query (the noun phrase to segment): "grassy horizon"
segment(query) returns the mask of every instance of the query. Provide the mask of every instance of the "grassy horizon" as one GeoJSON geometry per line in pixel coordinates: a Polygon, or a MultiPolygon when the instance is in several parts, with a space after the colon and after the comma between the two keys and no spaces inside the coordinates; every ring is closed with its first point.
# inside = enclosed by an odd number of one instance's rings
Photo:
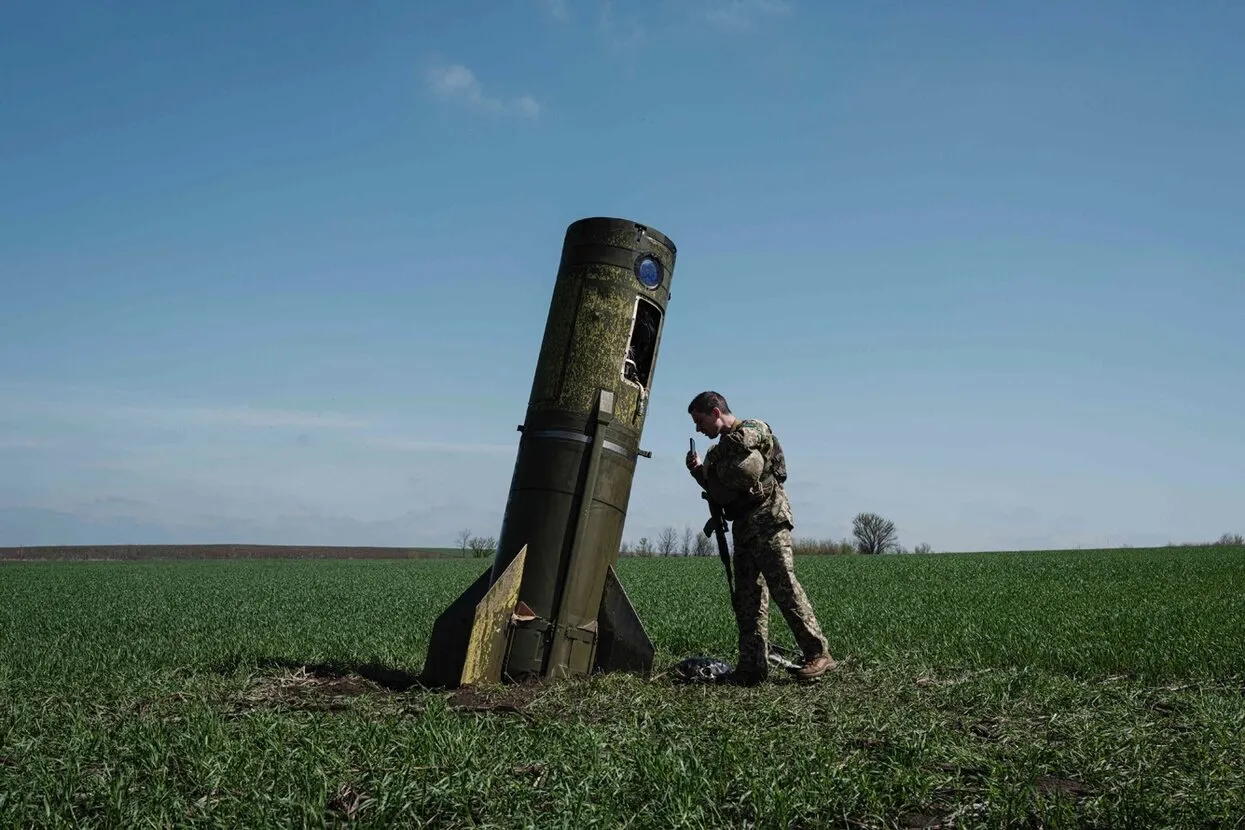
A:
{"type": "MultiPolygon", "coordinates": [[[[0,547],[0,563],[31,561],[158,561],[297,559],[421,559],[444,558],[482,561],[492,559],[492,552],[479,556],[458,546],[371,546],[260,544],[234,542],[187,544],[28,545],[0,547]]],[[[1245,551],[1245,546],[1218,542],[1172,542],[1161,546],[1100,549],[1065,548],[1061,549],[1010,549],[967,551],[910,551],[888,552],[882,556],[946,556],[969,555],[1129,552],[1139,553],[1178,550],[1233,549],[1245,551]]],[[[852,549],[852,541],[798,537],[794,541],[794,555],[798,558],[829,556],[865,556],[852,549]]],[[[619,554],[621,559],[676,558],[718,558],[714,547],[706,553],[696,554],[642,552],[626,549],[619,554]]]]}
{"type": "Polygon", "coordinates": [[[0,547],[0,561],[164,561],[286,559],[395,559],[472,558],[457,547],[295,545],[227,543],[176,544],[47,545],[0,547]]]}

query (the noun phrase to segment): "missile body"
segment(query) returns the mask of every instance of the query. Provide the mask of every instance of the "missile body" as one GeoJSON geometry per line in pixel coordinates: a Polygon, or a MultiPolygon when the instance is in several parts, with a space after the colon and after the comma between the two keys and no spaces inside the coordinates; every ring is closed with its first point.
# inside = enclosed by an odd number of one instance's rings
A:
{"type": "Polygon", "coordinates": [[[582,675],[598,671],[628,670],[648,672],[654,650],[612,567],[619,552],[637,458],[647,454],[640,447],[677,251],[669,238],[649,227],[624,219],[590,218],[573,222],[567,229],[525,417],[494,563],[437,620],[425,663],[424,680],[451,687],[473,682],[582,675]]]}

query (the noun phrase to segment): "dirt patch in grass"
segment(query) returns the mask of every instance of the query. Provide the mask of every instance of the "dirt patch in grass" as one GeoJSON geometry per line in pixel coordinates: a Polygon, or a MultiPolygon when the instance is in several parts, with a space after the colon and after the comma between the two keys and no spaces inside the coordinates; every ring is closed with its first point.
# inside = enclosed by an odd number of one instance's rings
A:
{"type": "Polygon", "coordinates": [[[530,705],[547,691],[549,683],[540,681],[525,682],[500,685],[477,686],[469,684],[460,687],[449,696],[446,706],[452,711],[468,713],[505,714],[517,715],[529,719],[533,717],[529,709],[530,705]]]}
{"type": "Polygon", "coordinates": [[[954,811],[938,808],[907,813],[900,818],[899,826],[903,828],[923,828],[927,830],[934,830],[934,828],[947,828],[955,826],[955,815],[954,811]]]}
{"type": "Polygon", "coordinates": [[[374,803],[375,799],[367,793],[356,788],[350,784],[342,784],[329,798],[326,805],[326,819],[330,820],[336,817],[352,821],[358,818],[360,813],[374,803]]]}
{"type": "MultiPolygon", "coordinates": [[[[426,701],[412,698],[407,691],[428,691],[419,685],[409,686],[407,682],[395,682],[390,675],[400,673],[375,671],[373,666],[352,668],[317,664],[269,663],[262,674],[255,675],[245,688],[230,696],[229,702],[235,711],[273,710],[346,711],[359,702],[364,705],[393,704],[405,710],[425,711],[426,701]]],[[[448,695],[446,705],[451,712],[467,714],[515,715],[532,720],[531,704],[550,690],[550,683],[545,679],[504,684],[463,685],[448,695]]]]}
{"type": "Polygon", "coordinates": [[[1079,799],[1092,795],[1092,788],[1077,780],[1052,776],[1041,776],[1036,779],[1035,785],[1040,793],[1049,796],[1064,796],[1079,799]]]}
{"type": "Polygon", "coordinates": [[[366,696],[372,698],[394,698],[395,692],[379,683],[361,676],[308,666],[298,666],[254,678],[248,687],[232,698],[237,709],[244,711],[259,709],[338,711],[349,708],[349,699],[366,696]]]}

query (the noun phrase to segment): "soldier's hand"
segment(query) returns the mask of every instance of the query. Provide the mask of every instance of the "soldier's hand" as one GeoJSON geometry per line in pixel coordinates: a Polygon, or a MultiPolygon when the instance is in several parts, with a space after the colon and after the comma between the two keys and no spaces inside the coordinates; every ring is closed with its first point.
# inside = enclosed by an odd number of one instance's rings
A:
{"type": "Polygon", "coordinates": [[[694,472],[701,464],[698,454],[689,450],[686,456],[686,464],[687,468],[690,472],[694,472]]]}

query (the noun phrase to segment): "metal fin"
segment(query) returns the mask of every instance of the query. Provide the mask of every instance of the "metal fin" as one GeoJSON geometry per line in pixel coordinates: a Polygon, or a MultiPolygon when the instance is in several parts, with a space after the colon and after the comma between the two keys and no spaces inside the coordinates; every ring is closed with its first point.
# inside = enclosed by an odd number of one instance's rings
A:
{"type": "Polygon", "coordinates": [[[611,565],[608,569],[597,621],[598,627],[598,640],[594,664],[594,672],[628,671],[648,676],[651,672],[654,655],[654,646],[611,565]]]}
{"type": "Polygon", "coordinates": [[[526,544],[508,565],[498,580],[489,586],[491,570],[487,570],[438,617],[433,627],[421,680],[425,684],[448,688],[483,682],[500,682],[509,626],[518,609],[518,597],[527,551],[526,544]]]}

